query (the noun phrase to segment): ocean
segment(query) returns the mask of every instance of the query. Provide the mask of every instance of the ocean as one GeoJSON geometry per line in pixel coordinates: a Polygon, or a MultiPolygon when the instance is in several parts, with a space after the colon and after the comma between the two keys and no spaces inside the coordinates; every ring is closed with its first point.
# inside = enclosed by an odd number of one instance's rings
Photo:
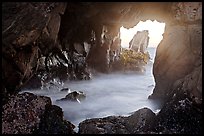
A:
{"type": "Polygon", "coordinates": [[[42,95],[47,96],[51,98],[53,104],[60,106],[63,110],[65,119],[69,120],[72,123],[76,126],[75,131],[78,131],[78,124],[86,119],[94,118],[98,118],[110,116],[114,115],[117,116],[126,116],[130,115],[135,111],[144,107],[150,108],[153,112],[157,113],[160,109],[158,101],[154,100],[149,100],[148,97],[153,91],[155,84],[154,78],[152,72],[153,64],[155,56],[156,48],[152,47],[149,47],[148,50],[152,59],[150,61],[147,65],[144,73],[131,72],[127,72],[106,74],[98,74],[93,76],[91,80],[81,81],[69,81],[65,82],[58,88],[45,89],[31,90],[22,90],[22,92],[31,92],[38,95],[42,95]],[[66,87],[70,88],[73,92],[75,90],[84,92],[87,98],[80,103],[76,102],[64,101],[56,101],[57,99],[61,99],[67,95],[67,92],[60,91],[61,89],[66,87]]]}

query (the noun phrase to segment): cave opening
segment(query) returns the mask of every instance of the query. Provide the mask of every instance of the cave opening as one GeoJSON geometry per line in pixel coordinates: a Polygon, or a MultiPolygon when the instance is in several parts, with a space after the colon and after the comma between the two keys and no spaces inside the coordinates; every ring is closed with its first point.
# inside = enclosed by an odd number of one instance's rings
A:
{"type": "Polygon", "coordinates": [[[120,31],[121,47],[124,48],[130,48],[131,44],[130,46],[131,43],[130,43],[134,36],[137,32],[141,32],[145,30],[149,31],[148,32],[148,36],[149,38],[148,40],[147,49],[150,53],[150,58],[151,56],[152,61],[154,61],[156,50],[157,47],[163,38],[163,36],[165,29],[165,23],[163,22],[158,22],[157,20],[151,21],[152,20],[147,20],[145,21],[140,21],[138,24],[131,28],[127,29],[124,26],[120,27],[120,31]]]}
{"type": "MultiPolygon", "coordinates": [[[[154,20],[150,19],[152,20],[148,20],[138,21],[140,22],[136,25],[130,28],[126,28],[123,26],[120,27],[120,32],[121,46],[122,50],[133,50],[138,52],[142,52],[145,54],[146,51],[149,56],[149,60],[150,59],[145,67],[145,73],[143,74],[147,75],[148,79],[146,79],[152,81],[152,85],[149,86],[154,86],[155,84],[155,79],[153,73],[153,65],[155,60],[157,49],[157,47],[163,39],[163,33],[164,35],[166,25],[165,22],[161,21],[154,20]],[[142,46],[146,49],[141,50],[142,47],[142,46]],[[137,46],[137,48],[132,47],[135,46],[137,46]],[[144,46],[144,44],[146,44],[145,47],[144,46]]],[[[159,105],[162,104],[158,101],[157,105],[158,103],[159,105]]]]}
{"type": "MultiPolygon", "coordinates": [[[[22,133],[27,132],[32,133],[31,129],[36,127],[38,133],[61,133],[61,128],[66,131],[67,126],[61,126],[61,124],[66,124],[70,121],[70,130],[74,130],[79,133],[83,133],[83,127],[89,129],[90,119],[97,118],[104,118],[102,119],[96,119],[96,133],[110,133],[141,133],[181,133],[185,132],[197,133],[201,132],[201,116],[202,111],[200,107],[202,103],[202,75],[202,45],[202,28],[201,24],[202,20],[202,3],[177,3],[82,3],[3,3],[2,35],[2,78],[3,82],[2,93],[4,103],[2,125],[3,133],[22,133]],[[140,33],[144,32],[146,41],[137,46],[133,46],[134,36],[140,33]],[[152,99],[165,99],[165,106],[156,105],[152,99]],[[133,58],[121,55],[124,50],[131,54],[133,58]],[[162,28],[151,23],[157,23],[157,21],[162,22],[162,28]],[[140,72],[141,68],[145,67],[145,72],[140,72]],[[104,119],[109,121],[101,124],[104,119]],[[40,119],[39,124],[34,122],[40,119]],[[145,29],[145,23],[149,24],[145,29]],[[134,48],[136,55],[132,53],[134,48]],[[129,29],[132,35],[127,32],[129,29]],[[161,31],[160,35],[155,34],[161,31]],[[116,115],[119,120],[115,120],[116,115]],[[118,124],[122,127],[118,129],[118,124]],[[56,119],[60,121],[56,123],[56,119]]],[[[91,132],[95,127],[90,127],[91,132]]],[[[140,42],[143,38],[139,37],[140,42]]]]}

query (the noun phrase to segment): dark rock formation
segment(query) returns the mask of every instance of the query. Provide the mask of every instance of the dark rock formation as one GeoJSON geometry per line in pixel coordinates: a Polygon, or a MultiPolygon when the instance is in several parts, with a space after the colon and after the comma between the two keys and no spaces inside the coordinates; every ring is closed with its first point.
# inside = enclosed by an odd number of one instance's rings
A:
{"type": "Polygon", "coordinates": [[[63,88],[59,91],[64,91],[69,92],[71,90],[68,88],[63,88]]]}
{"type": "MultiPolygon", "coordinates": [[[[39,82],[35,87],[48,83],[52,79],[57,77],[61,80],[86,79],[90,79],[89,67],[101,72],[108,72],[112,63],[119,58],[121,49],[119,29],[122,25],[126,28],[130,28],[134,26],[140,21],[151,20],[155,20],[166,23],[164,38],[159,45],[157,49],[153,70],[156,83],[153,93],[149,98],[162,98],[168,102],[157,116],[159,121],[164,127],[158,127],[149,131],[146,129],[144,133],[154,132],[171,133],[186,133],[195,129],[196,133],[201,133],[200,125],[201,127],[200,106],[202,103],[202,61],[202,39],[202,25],[202,2],[175,2],[154,3],[150,2],[128,3],[103,3],[86,2],[72,3],[61,3],[43,2],[37,3],[33,2],[29,3],[5,2],[2,6],[2,96],[4,107],[4,111],[2,127],[4,133],[31,133],[39,122],[37,115],[41,115],[41,110],[36,110],[39,112],[30,111],[33,108],[45,107],[41,105],[36,105],[30,109],[23,106],[30,103],[26,98],[21,102],[25,104],[19,105],[20,111],[29,110],[32,114],[28,114],[29,119],[34,121],[29,125],[25,124],[31,123],[22,115],[5,106],[16,104],[7,103],[11,95],[20,96],[17,93],[28,81],[39,82]],[[19,127],[17,120],[8,120],[16,117],[21,120],[22,125],[19,127]],[[182,109],[179,105],[180,102],[187,104],[186,109],[182,109]],[[180,118],[181,112],[188,119],[183,122],[184,118],[180,118]],[[17,114],[10,115],[6,110],[10,110],[17,114]],[[194,104],[189,106],[188,100],[194,104]],[[29,118],[33,113],[36,117],[29,118]],[[180,99],[174,101],[175,96],[180,99]],[[190,124],[195,124],[191,128],[190,124]],[[179,126],[175,130],[175,125],[179,126]],[[164,119],[169,117],[169,120],[164,119]],[[173,116],[176,117],[174,121],[173,116]]],[[[56,134],[58,129],[62,134],[67,127],[63,127],[63,123],[56,123],[62,127],[53,130],[49,127],[44,129],[47,124],[55,122],[55,119],[47,118],[43,117],[45,122],[41,124],[41,128],[37,133],[46,133],[51,132],[56,134]]],[[[129,133],[130,131],[122,126],[119,132],[115,127],[113,133],[129,133]]],[[[110,124],[107,129],[103,128],[96,131],[102,133],[109,133],[110,124]]],[[[55,113],[56,107],[50,107],[46,114],[55,113]]],[[[56,119],[56,121],[62,121],[62,119],[56,119]]],[[[115,67],[120,66],[119,62],[115,67]]]]}
{"type": "Polygon", "coordinates": [[[76,91],[74,91],[69,93],[64,97],[66,98],[62,98],[56,101],[65,101],[65,100],[69,101],[73,101],[81,103],[79,102],[83,100],[87,97],[86,96],[83,92],[79,91],[80,92],[76,91]]]}
{"type": "Polygon", "coordinates": [[[202,104],[197,104],[196,101],[189,97],[186,93],[182,91],[182,87],[181,86],[174,90],[172,94],[172,99],[167,100],[160,112],[156,116],[150,109],[146,108],[140,109],[130,116],[126,117],[122,116],[111,116],[103,118],[88,119],[84,121],[79,124],[79,133],[82,134],[202,134],[202,125],[203,127],[202,118],[202,104]]]}
{"type": "Polygon", "coordinates": [[[201,35],[202,29],[201,23],[202,17],[202,10],[201,12],[202,7],[200,3],[174,3],[172,6],[172,14],[175,17],[171,20],[168,20],[171,22],[166,28],[162,42],[159,45],[157,49],[155,60],[153,67],[153,73],[155,78],[156,84],[153,94],[150,98],[166,98],[173,88],[174,84],[179,84],[179,80],[185,79],[185,91],[187,89],[189,93],[201,102],[202,98],[201,92],[202,86],[201,79],[202,81],[202,76],[197,76],[203,74],[201,69],[202,65],[201,59],[202,61],[202,33],[201,35]],[[190,76],[193,79],[190,82],[190,76]],[[196,83],[193,86],[192,83],[196,83]],[[186,85],[188,83],[192,84],[186,85]]]}
{"type": "Polygon", "coordinates": [[[59,14],[63,14],[66,4],[64,3],[31,3],[3,3],[2,8],[3,15],[2,18],[3,21],[2,24],[2,78],[5,89],[2,89],[4,98],[8,97],[9,94],[13,94],[13,90],[17,90],[29,80],[38,69],[38,59],[41,54],[45,54],[48,52],[52,52],[52,50],[56,44],[55,43],[59,29],[60,19],[59,14]],[[52,30],[48,30],[47,37],[40,40],[44,35],[44,31],[50,27],[52,27],[52,30]],[[42,44],[38,44],[45,41],[50,41],[49,45],[42,44]],[[45,45],[44,49],[42,45],[45,45]]]}
{"type": "Polygon", "coordinates": [[[2,133],[5,134],[28,134],[39,133],[54,134],[59,133],[70,134],[75,132],[73,130],[74,126],[69,122],[64,120],[63,117],[63,113],[61,108],[57,106],[51,104],[51,100],[49,97],[41,96],[37,96],[31,93],[23,93],[15,96],[10,97],[8,103],[3,106],[2,117],[2,133]]]}
{"type": "Polygon", "coordinates": [[[37,130],[34,131],[34,134],[74,134],[76,133],[72,130],[76,127],[73,124],[68,121],[63,119],[63,112],[61,108],[55,105],[47,106],[44,114],[42,117],[41,121],[39,125],[39,129],[38,127],[37,130]]]}
{"type": "Polygon", "coordinates": [[[85,60],[84,54],[79,54],[73,53],[74,48],[68,51],[67,48],[63,48],[65,44],[62,42],[63,46],[58,35],[60,30],[61,22],[61,17],[64,13],[66,8],[67,3],[34,3],[36,2],[28,3],[7,3],[7,2],[2,5],[3,18],[2,27],[2,71],[2,79],[4,85],[2,89],[3,93],[3,100],[5,103],[10,94],[12,94],[23,86],[29,88],[34,87],[38,87],[42,86],[41,82],[47,82],[52,79],[57,77],[61,80],[86,79],[90,79],[90,75],[85,60]],[[43,79],[47,81],[41,81],[45,74],[47,74],[47,78],[43,79]],[[38,81],[38,85],[32,86],[34,81],[38,81]],[[26,82],[30,81],[30,83],[26,82]]]}
{"type": "Polygon", "coordinates": [[[122,49],[122,52],[121,50],[119,58],[116,59],[109,64],[110,68],[110,71],[135,71],[142,72],[142,74],[145,70],[145,67],[148,62],[150,58],[149,53],[147,52],[143,53],[143,52],[132,50],[134,49],[122,49]]]}
{"type": "Polygon", "coordinates": [[[129,48],[135,50],[136,52],[140,52],[145,53],[147,52],[147,48],[149,43],[149,38],[148,34],[149,36],[148,30],[143,30],[145,31],[138,31],[133,37],[129,44],[129,48]]]}
{"type": "Polygon", "coordinates": [[[132,115],[127,117],[117,116],[111,116],[103,118],[89,119],[88,119],[84,121],[79,124],[79,134],[137,134],[148,133],[148,131],[152,129],[153,124],[155,123],[155,119],[156,115],[149,109],[148,108],[144,108],[137,111],[133,114],[132,115]]]}
{"type": "Polygon", "coordinates": [[[153,131],[164,134],[202,134],[203,132],[202,106],[202,103],[198,104],[196,100],[190,97],[190,95],[184,90],[183,89],[182,84],[180,84],[171,92],[170,97],[164,105],[160,112],[158,114],[156,118],[156,123],[154,128],[153,131]]]}

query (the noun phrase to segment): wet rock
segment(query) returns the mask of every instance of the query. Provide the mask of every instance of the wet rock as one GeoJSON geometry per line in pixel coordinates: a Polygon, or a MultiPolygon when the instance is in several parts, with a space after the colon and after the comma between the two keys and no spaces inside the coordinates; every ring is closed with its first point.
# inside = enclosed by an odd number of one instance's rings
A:
{"type": "Polygon", "coordinates": [[[63,80],[62,82],[59,78],[52,78],[52,80],[48,80],[47,82],[45,81],[41,81],[42,84],[41,89],[48,89],[46,90],[53,89],[59,89],[61,85],[62,87],[64,83],[63,84],[63,80]]]}
{"type": "Polygon", "coordinates": [[[74,91],[69,93],[65,96],[66,97],[58,100],[56,101],[67,101],[65,100],[78,102],[81,103],[79,102],[83,100],[87,97],[86,96],[83,92],[79,91],[80,92],[76,91],[74,91]]]}
{"type": "Polygon", "coordinates": [[[132,115],[127,117],[117,116],[111,116],[103,118],[88,119],[84,121],[79,124],[79,134],[138,134],[143,132],[148,133],[148,131],[152,129],[153,124],[155,123],[155,119],[156,115],[149,109],[148,108],[144,108],[137,111],[133,114],[132,115]]]}
{"type": "Polygon", "coordinates": [[[157,132],[164,134],[202,134],[203,129],[202,128],[203,125],[202,120],[203,120],[202,113],[202,104],[198,104],[184,92],[182,91],[181,86],[175,90],[174,94],[177,94],[173,96],[172,99],[168,100],[161,110],[158,114],[157,117],[154,131],[157,132]]]}
{"type": "Polygon", "coordinates": [[[79,134],[112,134],[117,133],[124,134],[128,134],[128,132],[124,125],[124,118],[122,117],[108,116],[110,117],[103,118],[89,119],[84,121],[79,124],[79,134]]]}
{"type": "Polygon", "coordinates": [[[155,113],[153,113],[150,109],[146,108],[141,108],[143,109],[140,109],[133,114],[131,116],[127,117],[126,122],[126,126],[130,133],[135,134],[145,132],[143,133],[148,133],[148,131],[152,130],[152,129],[154,126],[156,117],[155,113]]]}
{"type": "Polygon", "coordinates": [[[36,130],[35,130],[34,134],[74,134],[76,133],[72,130],[76,127],[71,123],[63,119],[63,112],[61,108],[55,105],[51,105],[46,107],[46,110],[43,116],[39,125],[39,128],[36,130]]]}
{"type": "Polygon", "coordinates": [[[118,26],[110,25],[101,25],[96,28],[95,29],[96,33],[95,34],[95,38],[94,44],[93,42],[88,56],[87,57],[87,61],[89,66],[100,72],[104,73],[108,73],[110,69],[109,66],[111,62],[113,59],[112,52],[118,52],[115,54],[118,58],[120,47],[120,45],[118,44],[120,40],[118,39],[119,37],[119,28],[118,26]],[[97,57],[97,61],[96,59],[97,57]]]}
{"type": "MultiPolygon", "coordinates": [[[[16,91],[24,85],[33,75],[37,71],[38,67],[38,59],[41,54],[45,54],[44,51],[46,50],[41,50],[39,40],[42,35],[43,30],[48,27],[49,34],[48,39],[55,41],[57,36],[59,27],[60,21],[59,13],[63,14],[63,11],[67,4],[59,3],[43,3],[45,2],[39,3],[19,3],[15,2],[13,3],[5,2],[2,6],[3,17],[2,26],[2,44],[3,42],[2,51],[3,56],[2,67],[4,84],[7,91],[5,95],[13,94],[12,90],[16,91]],[[51,24],[55,27],[50,27],[51,24]]],[[[46,46],[47,49],[53,47],[54,43],[46,46]]]]}
{"type": "MultiPolygon", "coordinates": [[[[14,3],[6,2],[2,4],[2,56],[2,92],[3,100],[8,100],[11,94],[15,94],[33,75],[37,70],[39,66],[39,57],[44,56],[47,63],[51,60],[56,67],[45,65],[48,71],[54,75],[59,76],[64,79],[89,79],[87,65],[101,72],[108,72],[112,61],[116,63],[115,67],[120,66],[124,63],[116,61],[117,52],[119,40],[115,40],[118,35],[120,27],[130,28],[136,25],[140,21],[148,20],[148,19],[166,23],[164,38],[158,46],[153,71],[156,84],[153,93],[150,97],[155,98],[173,99],[173,96],[178,96],[179,90],[172,93],[173,88],[175,88],[175,84],[180,84],[187,95],[185,98],[192,99],[196,106],[202,103],[202,69],[202,45],[202,2],[142,3],[73,3],[69,3],[66,9],[66,3],[51,3],[47,2],[37,3],[14,3]],[[74,47],[74,43],[80,43],[81,46],[85,41],[90,45],[86,55],[81,53],[88,49],[74,47]],[[66,56],[61,52],[67,51],[66,56]],[[55,64],[52,58],[57,60],[55,64]]],[[[196,113],[200,116],[200,112],[194,112],[194,106],[189,106],[190,110],[180,110],[174,114],[174,105],[168,107],[164,113],[163,122],[168,117],[172,117],[171,114],[177,117],[176,123],[172,123],[174,119],[163,124],[170,127],[161,128],[164,133],[166,129],[171,134],[174,130],[175,126],[184,119],[178,120],[183,113],[188,113],[190,114],[183,116],[190,119],[183,123],[188,127],[183,127],[181,122],[178,128],[175,132],[188,132],[188,129],[192,131],[199,132],[202,125],[200,120],[196,113]],[[190,127],[191,121],[196,128],[190,127]],[[192,116],[197,118],[190,118],[192,116]]],[[[15,129],[10,129],[11,125],[10,126],[4,122],[4,126],[8,126],[6,130],[16,133],[15,129]]],[[[180,99],[181,105],[189,105],[185,99],[180,99]]],[[[98,132],[104,133],[106,129],[98,127],[98,132]]],[[[111,132],[111,124],[109,122],[106,128],[111,132]]],[[[125,129],[120,130],[124,133],[129,132],[125,129]]],[[[17,131],[24,132],[23,127],[17,131]]],[[[52,79],[54,76],[50,76],[52,79]]]]}
{"type": "Polygon", "coordinates": [[[87,80],[91,79],[91,75],[89,69],[87,65],[86,59],[82,54],[74,53],[72,57],[73,59],[73,71],[76,77],[76,79],[81,80],[87,80]]]}
{"type": "Polygon", "coordinates": [[[180,93],[173,97],[173,99],[169,99],[164,105],[160,112],[156,116],[150,109],[146,108],[141,109],[135,112],[131,115],[127,117],[121,116],[111,116],[103,118],[99,118],[89,119],[85,120],[79,124],[79,134],[202,134],[202,108],[201,104],[197,104],[183,92],[180,89],[180,93]]]}
{"type": "Polygon", "coordinates": [[[62,88],[64,89],[59,90],[63,92],[64,91],[69,92],[71,90],[68,88],[62,88]]]}
{"type": "Polygon", "coordinates": [[[45,133],[49,134],[54,133],[73,133],[73,126],[70,122],[63,120],[63,114],[62,109],[57,106],[55,106],[51,104],[51,100],[49,97],[43,96],[38,96],[31,93],[24,92],[26,93],[18,94],[15,96],[10,97],[10,98],[7,104],[3,105],[2,118],[2,134],[26,134],[41,133],[45,133]]]}

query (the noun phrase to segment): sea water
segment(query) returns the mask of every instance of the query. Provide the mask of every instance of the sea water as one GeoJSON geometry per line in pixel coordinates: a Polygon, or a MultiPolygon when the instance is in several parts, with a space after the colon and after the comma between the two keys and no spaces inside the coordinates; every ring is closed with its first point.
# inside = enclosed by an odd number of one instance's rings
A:
{"type": "Polygon", "coordinates": [[[157,113],[160,109],[158,101],[153,100],[149,100],[148,97],[153,91],[155,84],[154,78],[152,72],[153,64],[155,56],[156,48],[152,47],[148,49],[151,58],[150,62],[147,64],[145,73],[130,72],[126,72],[105,74],[98,74],[93,76],[91,80],[81,81],[71,81],[64,82],[64,84],[58,88],[52,88],[48,90],[47,89],[31,90],[24,90],[21,92],[31,92],[35,94],[47,96],[51,98],[53,104],[60,106],[63,110],[65,119],[69,120],[72,123],[76,126],[75,131],[78,131],[78,127],[79,123],[86,119],[94,118],[98,118],[110,116],[114,115],[117,116],[127,116],[137,110],[145,107],[150,108],[153,112],[157,113]],[[66,87],[72,91],[76,90],[77,91],[83,91],[86,95],[86,99],[80,102],[60,101],[55,101],[62,98],[66,96],[68,92],[59,90],[66,87]]]}

